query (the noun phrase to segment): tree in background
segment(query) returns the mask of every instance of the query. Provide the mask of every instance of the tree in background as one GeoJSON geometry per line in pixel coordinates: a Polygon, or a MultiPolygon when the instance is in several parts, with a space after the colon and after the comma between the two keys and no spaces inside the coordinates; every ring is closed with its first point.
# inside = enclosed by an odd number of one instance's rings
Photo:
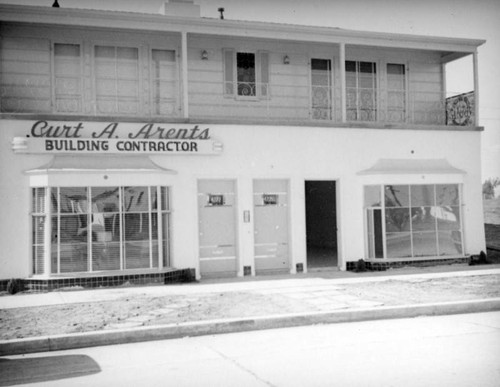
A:
{"type": "Polygon", "coordinates": [[[500,185],[500,178],[488,178],[483,184],[483,188],[482,190],[484,199],[493,199],[495,196],[495,188],[500,185]]]}

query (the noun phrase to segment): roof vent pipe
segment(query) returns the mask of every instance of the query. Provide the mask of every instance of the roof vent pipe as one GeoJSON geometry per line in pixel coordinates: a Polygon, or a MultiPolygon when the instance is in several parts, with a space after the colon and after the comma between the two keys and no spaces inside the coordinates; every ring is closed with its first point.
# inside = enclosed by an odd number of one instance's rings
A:
{"type": "Polygon", "coordinates": [[[218,8],[218,12],[220,13],[220,18],[221,20],[224,19],[224,13],[225,9],[223,7],[219,7],[221,8],[218,8]]]}
{"type": "Polygon", "coordinates": [[[55,0],[52,6],[52,7],[56,7],[59,8],[60,7],[58,1],[59,0],[55,0]]]}

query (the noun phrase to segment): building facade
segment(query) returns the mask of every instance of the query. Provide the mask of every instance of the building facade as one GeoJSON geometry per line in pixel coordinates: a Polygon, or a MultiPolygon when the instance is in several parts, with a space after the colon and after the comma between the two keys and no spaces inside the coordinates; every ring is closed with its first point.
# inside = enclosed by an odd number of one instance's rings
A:
{"type": "Polygon", "coordinates": [[[353,270],[360,259],[375,268],[419,262],[460,261],[485,249],[481,196],[480,149],[482,127],[477,126],[477,50],[483,40],[371,33],[330,28],[199,18],[199,7],[189,1],[166,3],[159,15],[75,9],[0,5],[1,65],[0,135],[1,195],[4,205],[0,231],[0,279],[21,278],[41,280],[164,274],[176,269],[191,269],[198,278],[304,272],[323,267],[353,270]],[[445,82],[446,63],[469,55],[473,56],[475,89],[468,94],[450,95],[445,82]]]}

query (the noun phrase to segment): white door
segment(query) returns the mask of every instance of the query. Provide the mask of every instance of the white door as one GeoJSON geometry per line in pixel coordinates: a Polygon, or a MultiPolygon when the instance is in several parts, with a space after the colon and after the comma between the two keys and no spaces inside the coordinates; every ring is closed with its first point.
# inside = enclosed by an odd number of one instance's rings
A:
{"type": "Polygon", "coordinates": [[[278,271],[289,271],[288,224],[288,180],[254,180],[254,232],[255,236],[254,240],[255,268],[257,274],[265,272],[278,271]]]}
{"type": "Polygon", "coordinates": [[[200,275],[203,277],[212,277],[235,276],[237,271],[236,226],[236,204],[235,185],[233,180],[199,180],[198,185],[199,242],[200,275]]]}

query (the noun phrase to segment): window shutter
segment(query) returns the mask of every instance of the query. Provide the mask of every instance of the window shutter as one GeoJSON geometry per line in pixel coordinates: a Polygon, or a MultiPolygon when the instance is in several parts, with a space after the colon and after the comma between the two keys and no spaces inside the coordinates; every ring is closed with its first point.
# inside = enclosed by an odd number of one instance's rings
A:
{"type": "Polygon", "coordinates": [[[234,50],[230,49],[223,49],[224,63],[224,96],[230,96],[234,95],[234,91],[235,89],[234,84],[235,80],[234,69],[234,50]]]}
{"type": "Polygon", "coordinates": [[[262,97],[268,97],[269,95],[269,53],[267,52],[260,52],[260,84],[261,82],[260,92],[262,97]]]}

